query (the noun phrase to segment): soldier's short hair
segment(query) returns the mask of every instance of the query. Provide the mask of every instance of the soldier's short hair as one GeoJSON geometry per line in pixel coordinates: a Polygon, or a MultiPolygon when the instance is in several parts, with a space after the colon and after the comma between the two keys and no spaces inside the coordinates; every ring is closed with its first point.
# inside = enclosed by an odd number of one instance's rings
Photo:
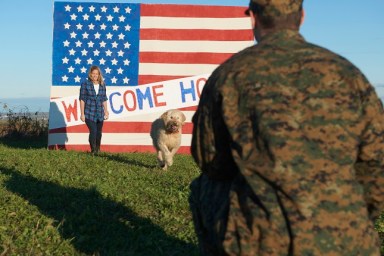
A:
{"type": "MultiPolygon", "coordinates": [[[[295,6],[287,11],[281,10],[275,6],[273,6],[273,0],[271,0],[272,4],[267,5],[259,3],[259,0],[251,0],[248,8],[245,13],[249,16],[249,11],[251,11],[258,16],[259,21],[263,27],[268,29],[279,28],[293,28],[291,27],[297,28],[300,26],[302,7],[302,0],[292,0],[297,1],[295,6]]],[[[280,1],[284,3],[284,0],[280,1]]]]}

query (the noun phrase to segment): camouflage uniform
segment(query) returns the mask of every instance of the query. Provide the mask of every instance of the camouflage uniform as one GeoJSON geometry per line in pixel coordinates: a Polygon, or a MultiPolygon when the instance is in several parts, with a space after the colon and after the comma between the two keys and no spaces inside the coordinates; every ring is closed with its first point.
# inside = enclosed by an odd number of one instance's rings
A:
{"type": "MultiPolygon", "coordinates": [[[[191,183],[190,205],[201,251],[205,255],[364,255],[380,255],[378,233],[374,230],[373,221],[383,209],[384,197],[384,118],[383,107],[373,88],[359,70],[345,59],[325,49],[306,42],[298,31],[285,29],[268,34],[256,45],[239,52],[215,70],[205,85],[197,111],[193,118],[192,153],[203,174],[191,183]]],[[[289,2],[289,0],[253,0],[264,2],[289,2]]]]}

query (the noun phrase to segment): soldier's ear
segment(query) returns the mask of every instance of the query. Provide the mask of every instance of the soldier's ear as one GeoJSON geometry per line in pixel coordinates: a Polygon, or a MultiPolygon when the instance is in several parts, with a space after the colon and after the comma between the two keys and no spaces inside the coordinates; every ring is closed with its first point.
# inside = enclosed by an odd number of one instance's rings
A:
{"type": "Polygon", "coordinates": [[[305,11],[303,7],[301,14],[300,26],[304,23],[305,17],[305,11]]]}
{"type": "Polygon", "coordinates": [[[257,15],[252,12],[252,10],[249,10],[249,15],[251,19],[252,29],[256,29],[254,28],[258,25],[257,22],[257,15]]]}

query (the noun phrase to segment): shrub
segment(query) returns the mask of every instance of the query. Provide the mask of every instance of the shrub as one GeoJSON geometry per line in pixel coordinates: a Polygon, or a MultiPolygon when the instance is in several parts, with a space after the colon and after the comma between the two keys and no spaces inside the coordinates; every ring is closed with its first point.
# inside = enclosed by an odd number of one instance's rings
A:
{"type": "Polygon", "coordinates": [[[3,102],[2,114],[1,112],[2,119],[0,127],[0,137],[13,138],[38,137],[48,135],[48,120],[38,112],[31,113],[26,106],[11,108],[9,108],[7,104],[3,102]]]}

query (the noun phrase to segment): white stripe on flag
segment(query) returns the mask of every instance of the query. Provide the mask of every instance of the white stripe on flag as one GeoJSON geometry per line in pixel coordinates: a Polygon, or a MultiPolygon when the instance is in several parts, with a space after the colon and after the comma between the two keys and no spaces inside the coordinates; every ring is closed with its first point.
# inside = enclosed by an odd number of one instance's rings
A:
{"type": "Polygon", "coordinates": [[[193,76],[196,74],[211,74],[218,65],[200,64],[167,64],[145,63],[141,63],[139,69],[139,74],[142,75],[150,74],[151,75],[168,75],[170,74],[178,76],[193,76]],[[172,70],[172,72],[169,71],[172,70]]]}
{"type": "Polygon", "coordinates": [[[140,22],[141,29],[149,28],[170,29],[207,29],[230,30],[237,30],[251,27],[251,22],[249,17],[241,18],[195,18],[173,17],[141,17],[141,24],[140,22]]]}
{"type": "MultiPolygon", "coordinates": [[[[240,50],[250,46],[254,43],[253,42],[247,41],[197,41],[199,40],[191,41],[176,41],[154,40],[140,40],[140,51],[143,52],[193,52],[224,53],[234,53],[240,50]]],[[[168,71],[172,74],[172,69],[168,71]]],[[[192,75],[199,74],[200,73],[196,73],[192,75]]]]}

